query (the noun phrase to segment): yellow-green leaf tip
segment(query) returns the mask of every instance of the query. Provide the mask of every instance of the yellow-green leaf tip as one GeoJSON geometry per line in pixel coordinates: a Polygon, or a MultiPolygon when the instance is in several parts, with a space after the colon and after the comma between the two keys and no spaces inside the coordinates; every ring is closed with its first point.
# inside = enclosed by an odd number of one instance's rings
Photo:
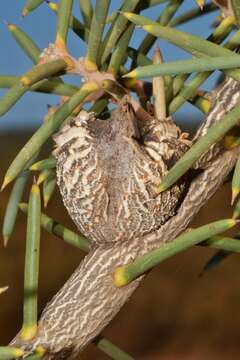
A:
{"type": "Polygon", "coordinates": [[[7,26],[10,31],[14,31],[16,28],[16,26],[10,23],[6,22],[6,24],[7,26]]]}
{"type": "Polygon", "coordinates": [[[32,165],[29,169],[34,171],[38,170],[37,167],[36,163],[32,165]]]}
{"type": "Polygon", "coordinates": [[[137,71],[135,70],[132,71],[122,76],[124,78],[136,78],[137,76],[137,71]]]}
{"type": "Polygon", "coordinates": [[[27,211],[28,205],[27,203],[19,203],[18,207],[23,211],[27,211]]]}
{"type": "Polygon", "coordinates": [[[22,11],[22,17],[24,17],[28,15],[29,13],[28,9],[26,8],[25,7],[22,11]]]}
{"type": "Polygon", "coordinates": [[[47,208],[48,204],[48,203],[50,199],[49,197],[45,197],[44,200],[44,208],[47,208]]]}
{"type": "Polygon", "coordinates": [[[0,190],[1,191],[3,191],[8,184],[12,181],[12,178],[8,176],[5,176],[2,186],[0,190]]]}
{"type": "Polygon", "coordinates": [[[124,267],[119,267],[114,271],[113,275],[114,283],[117,287],[121,287],[127,284],[128,282],[128,281],[124,274],[124,267]]]}
{"type": "Polygon", "coordinates": [[[234,205],[232,204],[236,201],[235,200],[239,194],[240,190],[240,188],[233,187],[232,190],[232,194],[231,205],[234,205]]]}
{"type": "Polygon", "coordinates": [[[204,6],[205,2],[205,0],[196,0],[196,2],[200,8],[202,10],[204,6]]]}
{"type": "Polygon", "coordinates": [[[48,6],[53,10],[56,11],[58,10],[58,8],[57,4],[53,2],[47,1],[48,6]]]}
{"type": "Polygon", "coordinates": [[[157,194],[159,194],[167,189],[166,188],[165,186],[160,184],[158,187],[157,186],[155,190],[157,194]]]}

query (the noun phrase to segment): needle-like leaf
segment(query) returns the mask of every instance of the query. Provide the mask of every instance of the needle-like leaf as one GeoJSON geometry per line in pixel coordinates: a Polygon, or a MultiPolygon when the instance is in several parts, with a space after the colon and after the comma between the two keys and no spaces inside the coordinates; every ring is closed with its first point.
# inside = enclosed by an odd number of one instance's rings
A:
{"type": "Polygon", "coordinates": [[[113,276],[115,285],[119,287],[123,286],[127,284],[146,272],[164,260],[175,255],[180,252],[185,250],[192,246],[197,244],[203,241],[212,236],[223,232],[231,228],[236,225],[236,221],[230,219],[225,220],[220,220],[187,232],[179,236],[174,240],[169,243],[163,245],[157,249],[150,252],[136,259],[133,263],[123,266],[117,268],[114,272],[113,276]]]}
{"type": "Polygon", "coordinates": [[[37,329],[37,300],[38,282],[39,266],[40,244],[40,227],[41,205],[41,201],[39,188],[37,184],[33,184],[31,189],[29,201],[26,244],[25,261],[24,286],[24,299],[23,320],[23,324],[20,336],[25,341],[32,339],[36,335],[37,329]]]}
{"type": "Polygon", "coordinates": [[[200,138],[184,155],[171,169],[163,179],[160,185],[157,189],[157,192],[161,192],[165,190],[175,183],[195,162],[201,155],[209,149],[211,145],[215,143],[218,140],[234,126],[238,122],[240,115],[240,106],[236,106],[234,109],[229,112],[218,122],[212,127],[208,130],[207,134],[200,138]]]}

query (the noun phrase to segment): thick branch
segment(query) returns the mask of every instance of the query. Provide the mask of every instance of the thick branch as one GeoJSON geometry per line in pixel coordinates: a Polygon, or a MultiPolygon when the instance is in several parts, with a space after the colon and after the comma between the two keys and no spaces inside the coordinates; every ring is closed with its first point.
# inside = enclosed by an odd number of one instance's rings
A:
{"type": "MultiPolygon", "coordinates": [[[[235,164],[240,152],[239,147],[228,151],[222,150],[217,156],[209,157],[204,169],[192,181],[185,197],[176,215],[168,220],[159,230],[140,239],[136,239],[132,241],[94,247],[86,257],[63,287],[46,307],[39,321],[39,330],[36,338],[29,343],[23,343],[17,336],[11,344],[30,351],[40,344],[47,349],[44,359],[72,359],[91,341],[96,337],[113,318],[135,290],[143,277],[139,278],[123,288],[118,288],[113,284],[112,273],[116,267],[130,262],[138,256],[142,255],[168,241],[172,240],[180,233],[185,230],[190,222],[200,209],[221,185],[235,164]]],[[[222,99],[220,109],[225,106],[224,101],[231,102],[231,109],[239,101],[240,93],[230,85],[228,89],[232,96],[226,96],[222,99]]],[[[220,103],[216,100],[214,107],[205,120],[205,124],[209,125],[209,117],[213,123],[219,120],[218,116],[214,116],[220,103]]]]}

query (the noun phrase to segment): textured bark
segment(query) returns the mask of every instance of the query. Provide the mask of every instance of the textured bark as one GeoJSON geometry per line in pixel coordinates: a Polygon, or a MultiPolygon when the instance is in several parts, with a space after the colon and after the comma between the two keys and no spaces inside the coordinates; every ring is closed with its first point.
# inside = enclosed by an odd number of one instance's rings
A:
{"type": "MultiPolygon", "coordinates": [[[[204,162],[204,168],[191,182],[183,200],[176,214],[157,230],[150,234],[127,241],[98,245],[94,245],[92,249],[62,288],[46,307],[39,321],[39,330],[35,339],[25,345],[17,336],[11,343],[30,351],[39,344],[48,350],[43,359],[72,359],[92,340],[96,337],[113,318],[135,290],[143,277],[136,280],[122,288],[117,288],[112,282],[112,273],[116,266],[128,263],[138,256],[158,247],[163,243],[170,241],[186,229],[189,223],[200,209],[221,185],[226,177],[233,167],[240,152],[238,148],[227,151],[220,148],[216,151],[212,151],[204,162]]],[[[222,115],[236,105],[240,97],[239,84],[231,80],[225,88],[224,95],[221,91],[222,87],[214,95],[216,99],[212,109],[204,122],[207,128],[220,119],[222,115]],[[227,91],[229,96],[225,95],[227,91]]]]}

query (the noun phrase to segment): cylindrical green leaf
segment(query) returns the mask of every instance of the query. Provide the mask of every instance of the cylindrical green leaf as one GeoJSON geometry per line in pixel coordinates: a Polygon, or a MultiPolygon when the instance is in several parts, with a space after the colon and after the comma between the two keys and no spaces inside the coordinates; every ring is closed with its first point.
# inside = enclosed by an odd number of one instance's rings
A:
{"type": "Polygon", "coordinates": [[[4,241],[4,246],[6,246],[10,237],[13,231],[16,220],[18,210],[18,206],[21,200],[26,183],[28,178],[29,172],[26,170],[17,178],[13,186],[9,199],[6,209],[4,217],[3,226],[2,232],[4,241]]]}
{"type": "Polygon", "coordinates": [[[133,360],[135,359],[122,350],[114,344],[109,340],[100,336],[94,340],[94,342],[98,348],[108,355],[111,359],[118,360],[133,360]]]}
{"type": "MultiPolygon", "coordinates": [[[[168,24],[179,8],[183,2],[183,0],[170,0],[163,11],[162,10],[161,14],[158,19],[157,22],[163,26],[169,25],[168,24]]],[[[151,34],[147,34],[141,43],[138,48],[139,52],[143,54],[147,54],[152,47],[156,39],[156,37],[151,34]]]]}
{"type": "Polygon", "coordinates": [[[5,347],[0,347],[0,359],[3,360],[8,360],[17,359],[21,357],[24,353],[23,350],[20,349],[15,347],[7,346],[5,347]]]}
{"type": "Polygon", "coordinates": [[[30,158],[40,150],[42,146],[48,139],[59,127],[66,118],[71,115],[74,110],[90,93],[98,89],[98,86],[94,83],[87,83],[82,86],[80,90],[75,94],[61,106],[56,110],[56,112],[49,117],[48,121],[44,122],[42,126],[37,130],[27,143],[18,154],[10,166],[5,176],[3,186],[2,184],[2,189],[9,183],[16,178],[26,165],[30,158]]]}
{"type": "Polygon", "coordinates": [[[91,23],[90,31],[88,41],[88,47],[85,62],[87,69],[92,70],[96,70],[97,68],[97,63],[98,53],[102,35],[104,28],[108,11],[109,6],[110,4],[110,0],[100,0],[102,1],[97,1],[95,7],[91,23]]]}
{"type": "MultiPolygon", "coordinates": [[[[209,71],[195,75],[185,86],[178,87],[175,92],[175,97],[170,103],[168,109],[168,114],[173,114],[185,101],[193,99],[197,93],[199,86],[203,84],[211,74],[213,72],[209,71]]],[[[213,41],[220,43],[229,33],[232,29],[233,25],[233,21],[231,16],[222,20],[220,24],[208,38],[208,40],[213,41]]],[[[224,45],[225,48],[234,49],[233,44],[239,42],[239,34],[235,33],[232,37],[234,41],[228,40],[224,45]]],[[[189,77],[184,74],[177,76],[185,81],[189,77]]]]}
{"type": "Polygon", "coordinates": [[[51,167],[50,169],[43,169],[40,174],[37,180],[37,184],[39,185],[45,181],[49,179],[53,179],[51,178],[55,177],[55,169],[54,171],[51,167]]]}
{"type": "Polygon", "coordinates": [[[113,275],[115,285],[119,286],[123,286],[127,284],[146,272],[164,260],[177,254],[193,246],[210,237],[223,232],[227,230],[236,225],[236,221],[232,219],[227,219],[214,222],[200,227],[182,234],[170,243],[166,243],[157,249],[150,252],[142,256],[137,259],[132,263],[128,265],[122,266],[116,269],[113,275]]]}
{"type": "Polygon", "coordinates": [[[33,164],[30,168],[30,170],[39,171],[47,169],[51,169],[56,167],[56,161],[54,157],[52,156],[49,157],[49,158],[42,160],[39,161],[33,164]]]}
{"type": "MultiPolygon", "coordinates": [[[[142,26],[144,30],[150,33],[155,36],[162,38],[187,51],[198,57],[206,56],[226,56],[235,54],[226,48],[225,48],[203,39],[197,36],[192,35],[188,33],[183,32],[174,28],[163,26],[147,18],[131,13],[124,12],[124,15],[131,21],[138,25],[142,26]]],[[[240,80],[240,71],[236,69],[232,70],[227,70],[225,73],[237,80],[240,80]]]]}
{"type": "MultiPolygon", "coordinates": [[[[63,83],[58,80],[52,79],[48,80],[43,80],[38,82],[38,83],[33,85],[29,90],[29,91],[33,91],[54,94],[62,96],[71,96],[75,93],[76,93],[79,88],[75,86],[68,84],[63,83]]],[[[14,76],[0,76],[0,88],[9,88],[11,87],[20,81],[20,77],[14,76]]]]}
{"type": "Polygon", "coordinates": [[[37,65],[34,67],[29,71],[22,76],[20,80],[23,85],[26,86],[31,86],[41,80],[45,78],[49,77],[65,70],[69,67],[69,64],[63,59],[58,59],[46,63],[37,65]]]}
{"type": "Polygon", "coordinates": [[[90,28],[92,18],[93,14],[93,10],[92,5],[90,0],[79,0],[79,3],[81,12],[84,22],[86,26],[86,27],[90,28]]]}
{"type": "Polygon", "coordinates": [[[238,239],[233,238],[225,236],[215,235],[217,236],[213,236],[200,245],[207,246],[217,249],[226,251],[231,252],[240,252],[240,240],[238,239]]]}
{"type": "Polygon", "coordinates": [[[233,10],[234,15],[237,23],[238,27],[240,26],[240,4],[239,0],[231,0],[231,6],[233,10]]]}
{"type": "Polygon", "coordinates": [[[21,83],[20,81],[19,81],[11,87],[9,91],[0,99],[0,116],[2,116],[13,107],[18,100],[22,97],[25,92],[27,92],[28,88],[24,87],[21,83]]]}
{"type": "Polygon", "coordinates": [[[145,55],[141,53],[137,50],[133,48],[129,47],[127,50],[127,53],[129,57],[133,60],[133,63],[139,66],[144,66],[149,65],[153,63],[151,59],[150,59],[145,55]]]}
{"type": "Polygon", "coordinates": [[[209,57],[197,59],[195,58],[187,60],[182,60],[165,63],[158,65],[149,65],[137,68],[129,73],[126,74],[122,77],[127,77],[139,79],[148,78],[164,75],[172,75],[185,74],[195,72],[205,72],[210,70],[238,68],[240,63],[240,55],[238,59],[235,54],[231,56],[227,56],[209,57]]]}
{"type": "Polygon", "coordinates": [[[106,97],[104,97],[100,99],[92,105],[92,106],[89,110],[89,112],[94,112],[96,116],[99,116],[103,111],[109,109],[107,108],[108,104],[108,98],[106,97]]]}
{"type": "Polygon", "coordinates": [[[240,157],[237,162],[235,167],[233,176],[232,181],[232,205],[239,194],[240,190],[240,157]]]}
{"type": "Polygon", "coordinates": [[[236,106],[232,110],[222,117],[220,121],[210,128],[207,133],[198,140],[183,156],[170,170],[167,174],[163,179],[160,185],[157,189],[158,192],[162,192],[168,188],[176,182],[196,161],[199,157],[209,149],[211,145],[215,143],[237,123],[240,117],[240,106],[236,106]]]}
{"type": "Polygon", "coordinates": [[[27,16],[29,13],[37,8],[43,3],[46,1],[44,0],[27,0],[27,1],[22,12],[23,17],[24,16],[27,16]]]}
{"type": "MultiPolygon", "coordinates": [[[[107,59],[113,50],[118,40],[121,35],[125,30],[127,26],[127,22],[128,22],[124,16],[122,14],[118,13],[118,14],[110,28],[103,43],[102,48],[101,60],[101,64],[104,64],[107,59]]],[[[124,12],[127,11],[134,11],[139,2],[139,0],[124,0],[124,1],[120,9],[124,12]]]]}
{"type": "MultiPolygon", "coordinates": [[[[90,251],[90,242],[85,237],[74,232],[60,224],[55,220],[43,213],[41,213],[41,220],[40,218],[42,228],[43,228],[48,232],[57,236],[73,246],[77,247],[86,252],[90,251]]],[[[19,205],[20,209],[25,213],[29,212],[28,211],[28,204],[24,203],[23,203],[19,205]]]]}
{"type": "Polygon", "coordinates": [[[58,8],[57,32],[56,39],[56,43],[59,47],[64,48],[65,48],[67,40],[67,37],[70,19],[71,15],[73,0],[60,0],[58,8]]]}
{"type": "Polygon", "coordinates": [[[132,34],[134,30],[134,25],[130,24],[126,30],[122,35],[119,40],[115,49],[111,57],[108,67],[108,71],[115,75],[117,74],[121,64],[124,63],[127,57],[127,53],[126,53],[132,34]]]}
{"type": "Polygon", "coordinates": [[[240,198],[236,203],[233,214],[233,218],[236,219],[240,217],[240,198]]]}
{"type": "Polygon", "coordinates": [[[40,49],[33,41],[25,32],[15,25],[8,23],[7,22],[7,26],[16,41],[29,58],[33,61],[34,64],[38,64],[39,58],[41,51],[40,49]]]}
{"type": "Polygon", "coordinates": [[[54,192],[56,185],[56,177],[51,177],[47,179],[46,179],[43,184],[43,197],[44,207],[46,208],[54,192]]]}
{"type": "MultiPolygon", "coordinates": [[[[87,41],[89,32],[89,29],[85,28],[83,24],[75,17],[74,18],[71,14],[69,21],[69,25],[72,29],[82,40],[87,41]]],[[[48,3],[49,8],[54,11],[55,14],[59,13],[58,12],[58,4],[57,4],[50,1],[48,3]]]]}
{"type": "Polygon", "coordinates": [[[23,320],[23,324],[21,332],[21,338],[26,341],[29,340],[35,336],[37,331],[37,300],[38,282],[39,266],[40,244],[40,227],[41,205],[40,191],[37,184],[33,184],[31,189],[29,201],[27,225],[26,250],[25,255],[24,289],[24,297],[23,320]]]}
{"type": "Polygon", "coordinates": [[[207,4],[201,9],[198,7],[193,8],[189,10],[175,18],[170,21],[168,25],[174,27],[176,26],[192,20],[198,17],[201,17],[201,19],[203,15],[217,10],[217,6],[213,3],[212,2],[207,4]]]}

